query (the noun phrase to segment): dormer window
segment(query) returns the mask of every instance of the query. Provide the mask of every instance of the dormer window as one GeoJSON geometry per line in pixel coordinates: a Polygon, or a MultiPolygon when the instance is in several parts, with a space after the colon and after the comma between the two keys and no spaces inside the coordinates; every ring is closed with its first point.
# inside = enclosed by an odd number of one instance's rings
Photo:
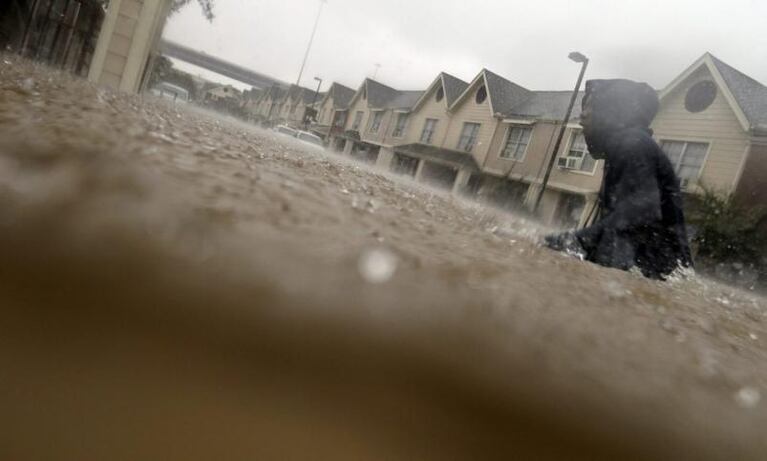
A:
{"type": "Polygon", "coordinates": [[[482,104],[486,101],[487,97],[487,90],[485,86],[483,85],[477,91],[475,99],[477,104],[482,104]]]}
{"type": "Polygon", "coordinates": [[[717,86],[713,81],[707,80],[694,84],[688,91],[685,100],[685,108],[692,113],[696,113],[704,111],[712,105],[717,95],[717,86]]]}

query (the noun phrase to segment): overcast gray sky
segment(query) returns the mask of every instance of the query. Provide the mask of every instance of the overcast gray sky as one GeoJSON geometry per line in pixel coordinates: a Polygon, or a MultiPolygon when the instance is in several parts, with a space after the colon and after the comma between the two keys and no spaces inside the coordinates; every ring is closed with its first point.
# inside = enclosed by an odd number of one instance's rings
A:
{"type": "MultiPolygon", "coordinates": [[[[381,64],[377,80],[399,89],[424,89],[441,70],[469,81],[484,67],[532,90],[570,89],[574,85],[579,67],[567,59],[568,52],[578,50],[592,58],[588,78],[628,78],[647,82],[660,89],[707,50],[763,83],[767,83],[767,1],[761,0],[519,0],[329,0],[323,10],[318,32],[302,84],[312,87],[314,75],[355,88],[381,64]]],[[[164,34],[167,38],[291,83],[295,82],[321,0],[216,0],[214,22],[208,24],[195,1],[170,19],[164,34]]]]}

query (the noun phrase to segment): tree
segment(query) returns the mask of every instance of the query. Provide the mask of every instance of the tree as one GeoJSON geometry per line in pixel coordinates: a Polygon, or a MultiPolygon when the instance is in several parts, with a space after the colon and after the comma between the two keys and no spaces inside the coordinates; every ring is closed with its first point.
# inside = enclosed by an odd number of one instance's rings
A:
{"type": "MultiPolygon", "coordinates": [[[[214,18],[213,7],[216,0],[197,0],[201,8],[204,15],[208,21],[212,21],[214,18]]],[[[172,0],[171,13],[174,13],[178,11],[188,4],[192,0],[172,0]]]]}

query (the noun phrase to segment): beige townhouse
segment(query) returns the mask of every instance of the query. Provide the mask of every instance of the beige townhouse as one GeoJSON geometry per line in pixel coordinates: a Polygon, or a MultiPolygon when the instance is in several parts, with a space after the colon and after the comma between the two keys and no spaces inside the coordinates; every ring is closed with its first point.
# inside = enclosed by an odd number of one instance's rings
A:
{"type": "Polygon", "coordinates": [[[387,168],[393,157],[393,145],[402,142],[410,112],[423,93],[422,91],[399,91],[371,79],[366,79],[357,91],[349,103],[348,115],[343,133],[331,137],[331,146],[345,145],[343,152],[363,162],[380,165],[387,168]]]}
{"type": "Polygon", "coordinates": [[[446,73],[441,73],[431,84],[414,106],[410,115],[409,125],[403,135],[400,144],[394,147],[394,157],[390,169],[396,173],[413,177],[418,181],[426,182],[439,187],[454,188],[460,171],[464,171],[464,177],[478,171],[477,165],[470,156],[443,148],[452,120],[448,110],[465,91],[470,84],[446,73]]]}
{"type": "Polygon", "coordinates": [[[407,136],[406,142],[395,147],[394,170],[412,176],[417,180],[460,191],[476,194],[482,184],[489,181],[490,177],[481,170],[487,158],[492,141],[496,138],[504,119],[503,112],[509,112],[510,107],[530,98],[531,92],[520,86],[484,69],[469,84],[444,73],[435,80],[415,107],[412,115],[414,126],[407,136]]]}
{"type": "Polygon", "coordinates": [[[710,54],[706,53],[660,92],[661,110],[653,124],[655,136],[674,164],[685,189],[691,193],[699,193],[705,187],[724,195],[733,196],[742,203],[767,206],[767,87],[710,54]]]}
{"type": "Polygon", "coordinates": [[[282,106],[285,100],[286,92],[284,89],[277,85],[272,85],[264,94],[259,102],[257,113],[261,121],[268,123],[276,119],[282,110],[282,106]]]}
{"type": "MultiPolygon", "coordinates": [[[[604,165],[589,154],[578,120],[583,93],[579,94],[559,152],[552,152],[572,96],[571,91],[531,91],[487,70],[483,70],[469,84],[447,74],[440,74],[424,92],[401,92],[370,79],[364,81],[349,103],[343,134],[332,135],[333,147],[359,159],[416,179],[470,195],[506,208],[529,209],[541,192],[541,184],[552,155],[556,155],[554,168],[542,199],[539,216],[547,224],[564,227],[583,225],[594,213],[602,180],[604,165]]],[[[661,108],[653,124],[654,136],[673,163],[685,191],[693,196],[708,188],[748,204],[767,206],[767,87],[707,53],[660,92],[661,108]]]]}
{"type": "MultiPolygon", "coordinates": [[[[652,125],[655,138],[672,161],[686,193],[696,195],[708,188],[722,195],[732,196],[746,204],[767,205],[767,87],[707,53],[694,63],[659,93],[661,105],[659,113],[652,125]]],[[[532,92],[531,97],[505,114],[501,128],[492,139],[489,154],[480,169],[487,175],[519,186],[520,193],[527,187],[524,199],[529,205],[537,197],[552,147],[571,96],[570,92],[532,92]]],[[[590,156],[578,123],[581,95],[578,100],[561,149],[542,203],[541,216],[545,222],[562,226],[582,225],[593,212],[602,179],[603,164],[590,156]]],[[[485,175],[478,182],[488,184],[490,180],[485,175]]]]}
{"type": "MultiPolygon", "coordinates": [[[[317,122],[312,126],[312,131],[326,140],[333,136],[341,134],[346,123],[347,119],[349,104],[355,94],[354,90],[341,84],[334,82],[319,103],[317,107],[317,122]]],[[[344,145],[333,147],[337,150],[343,150],[344,145]]],[[[342,142],[345,143],[345,138],[336,138],[342,142]]]]}
{"type": "Polygon", "coordinates": [[[289,118],[289,123],[293,126],[303,129],[307,128],[309,123],[316,118],[316,107],[326,94],[322,93],[318,93],[314,90],[310,90],[302,89],[298,98],[294,109],[289,118]]]}

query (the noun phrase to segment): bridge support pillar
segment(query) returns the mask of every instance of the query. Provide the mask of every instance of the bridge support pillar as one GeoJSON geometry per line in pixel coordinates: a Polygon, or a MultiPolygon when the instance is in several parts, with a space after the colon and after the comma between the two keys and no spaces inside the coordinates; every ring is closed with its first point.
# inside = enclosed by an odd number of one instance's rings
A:
{"type": "Polygon", "coordinates": [[[89,80],[126,92],[138,92],[146,73],[152,51],[156,49],[171,5],[171,0],[111,0],[97,44],[89,74],[89,80]]]}

